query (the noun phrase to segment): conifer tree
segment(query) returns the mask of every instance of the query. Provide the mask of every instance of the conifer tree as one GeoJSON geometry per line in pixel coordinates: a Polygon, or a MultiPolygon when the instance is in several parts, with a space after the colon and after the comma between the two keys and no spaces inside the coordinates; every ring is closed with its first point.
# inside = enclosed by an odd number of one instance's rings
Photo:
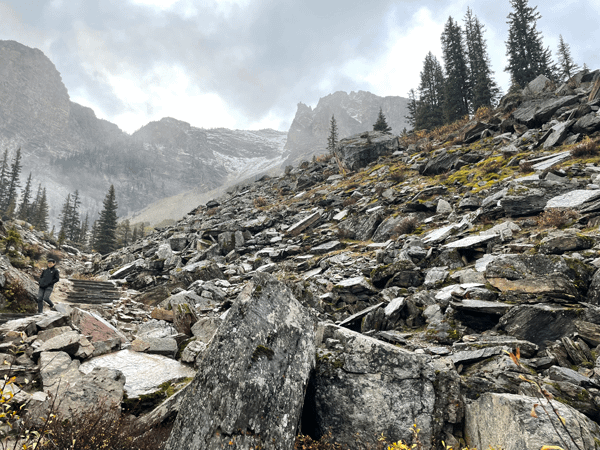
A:
{"type": "Polygon", "coordinates": [[[509,0],[513,10],[508,16],[509,32],[508,40],[506,41],[507,47],[508,64],[505,69],[511,76],[513,82],[522,87],[541,74],[545,75],[550,78],[554,78],[553,64],[549,49],[544,49],[541,32],[536,29],[537,21],[541,16],[536,7],[528,7],[528,0],[509,0]]]}
{"type": "Polygon", "coordinates": [[[558,54],[559,64],[560,78],[565,81],[571,78],[574,74],[580,70],[579,66],[573,61],[570,50],[570,46],[564,42],[562,35],[559,35],[559,41],[558,54]]]}
{"type": "Polygon", "coordinates": [[[67,231],[67,235],[70,240],[74,242],[80,242],[80,221],[79,208],[80,204],[79,193],[77,189],[71,198],[71,204],[69,212],[69,219],[67,231]]]}
{"type": "Polygon", "coordinates": [[[117,238],[116,234],[117,224],[117,210],[118,206],[116,200],[114,185],[111,185],[103,203],[103,209],[98,220],[96,239],[94,243],[94,248],[102,254],[107,254],[117,249],[117,238]]]}
{"type": "Polygon", "coordinates": [[[2,210],[5,203],[5,199],[7,194],[8,186],[9,174],[8,169],[8,149],[5,149],[0,167],[0,210],[2,210]]]}
{"type": "Polygon", "coordinates": [[[330,121],[330,130],[328,138],[327,148],[330,154],[334,154],[333,153],[338,142],[338,132],[337,123],[333,114],[330,121]]]}
{"type": "Polygon", "coordinates": [[[430,129],[443,124],[444,85],[445,81],[442,68],[436,57],[430,51],[426,57],[424,62],[423,69],[420,74],[421,79],[420,84],[418,89],[419,99],[417,103],[417,111],[415,119],[415,129],[430,129]]]}
{"type": "Polygon", "coordinates": [[[69,224],[71,217],[71,194],[68,194],[59,216],[60,222],[59,234],[58,239],[61,244],[68,238],[69,224]]]}
{"type": "Polygon", "coordinates": [[[89,226],[89,216],[87,212],[85,216],[85,217],[81,224],[81,227],[79,233],[79,241],[77,241],[83,244],[83,245],[87,247],[87,234],[89,226]]]}
{"type": "Polygon", "coordinates": [[[46,193],[46,188],[43,188],[40,198],[39,202],[36,207],[35,215],[33,219],[35,224],[34,226],[39,230],[45,232],[48,228],[48,218],[49,210],[46,193]]]}
{"type": "Polygon", "coordinates": [[[30,171],[25,188],[23,192],[17,215],[18,219],[26,221],[31,223],[31,203],[30,205],[31,197],[31,191],[32,175],[30,171]]]}
{"type": "Polygon", "coordinates": [[[407,106],[408,110],[408,115],[405,117],[413,129],[415,127],[415,123],[417,112],[417,101],[416,94],[414,89],[410,89],[408,96],[409,101],[407,106]]]}
{"type": "Polygon", "coordinates": [[[17,190],[20,186],[19,179],[21,168],[21,149],[19,148],[16,153],[15,157],[12,164],[11,163],[10,175],[8,179],[5,201],[3,209],[6,213],[12,205],[13,214],[16,207],[17,195],[17,190]]]}
{"type": "Polygon", "coordinates": [[[380,108],[377,119],[374,125],[373,126],[373,131],[378,131],[386,133],[391,133],[391,128],[388,124],[382,110],[381,106],[380,108]]]}
{"type": "Polygon", "coordinates": [[[470,82],[469,84],[467,65],[462,30],[456,21],[450,16],[444,28],[441,38],[446,77],[444,96],[444,119],[446,123],[451,123],[469,114],[470,82]]]}
{"type": "Polygon", "coordinates": [[[137,241],[138,237],[138,230],[136,225],[133,225],[131,240],[132,243],[134,243],[137,241]]]}
{"type": "Polygon", "coordinates": [[[475,112],[481,107],[493,107],[498,99],[500,91],[496,83],[493,78],[493,74],[485,40],[483,36],[484,26],[468,7],[465,19],[465,36],[469,73],[469,84],[471,89],[470,96],[470,102],[471,112],[475,112]]]}

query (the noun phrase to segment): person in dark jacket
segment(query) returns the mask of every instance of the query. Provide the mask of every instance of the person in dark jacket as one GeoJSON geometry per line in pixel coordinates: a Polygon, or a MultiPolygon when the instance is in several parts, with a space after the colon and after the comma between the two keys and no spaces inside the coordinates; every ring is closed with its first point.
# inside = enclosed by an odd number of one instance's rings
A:
{"type": "Polygon", "coordinates": [[[43,302],[46,302],[52,309],[54,305],[50,298],[54,286],[59,280],[59,272],[55,265],[55,260],[50,257],[47,261],[48,267],[42,271],[39,281],[39,288],[37,301],[39,314],[43,312],[43,302]]]}

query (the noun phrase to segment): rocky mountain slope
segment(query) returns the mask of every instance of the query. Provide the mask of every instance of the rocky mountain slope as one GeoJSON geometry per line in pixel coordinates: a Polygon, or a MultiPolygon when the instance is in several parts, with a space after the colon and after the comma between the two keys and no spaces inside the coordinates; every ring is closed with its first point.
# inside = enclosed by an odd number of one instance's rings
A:
{"type": "Polygon", "coordinates": [[[314,110],[303,103],[299,103],[295,117],[289,130],[285,150],[286,164],[298,165],[302,160],[324,153],[327,145],[327,139],[329,134],[331,116],[335,116],[340,138],[361,132],[371,130],[381,107],[388,123],[395,134],[400,134],[404,128],[411,128],[406,118],[408,114],[408,99],[396,96],[380,97],[369,92],[361,91],[348,93],[339,91],[320,99],[314,110]]]}
{"type": "Polygon", "coordinates": [[[56,218],[68,192],[80,191],[83,211],[89,211],[94,216],[100,210],[109,185],[116,186],[121,216],[141,209],[154,201],[196,188],[208,191],[229,182],[261,173],[282,163],[281,156],[285,142],[285,133],[272,130],[255,131],[195,128],[184,122],[169,118],[147,124],[131,136],[123,132],[114,124],[97,118],[91,109],[72,102],[59,74],[52,62],[39,50],[30,48],[13,41],[0,41],[0,94],[3,100],[0,106],[0,145],[14,154],[17,148],[22,148],[23,178],[31,171],[35,182],[40,182],[47,187],[52,216],[56,218]]]}
{"type": "MultiPolygon", "coordinates": [[[[403,138],[375,132],[361,133],[340,141],[335,158],[323,157],[290,170],[286,174],[241,185],[195,209],[182,220],[110,255],[89,257],[86,270],[123,288],[122,300],[92,307],[96,315],[84,328],[80,309],[60,305],[60,312],[8,322],[0,327],[4,343],[25,341],[29,348],[21,376],[36,376],[36,363],[58,358],[57,369],[39,372],[46,391],[61,377],[79,385],[100,380],[110,380],[117,399],[124,391],[138,396],[145,384],[131,373],[122,380],[116,371],[149,365],[133,359],[161,355],[166,361],[197,370],[189,386],[137,419],[146,428],[176,418],[165,449],[244,448],[291,449],[297,430],[317,438],[328,432],[346,448],[374,448],[382,434],[390,440],[412,440],[416,423],[423,448],[441,450],[441,446],[538,450],[543,445],[585,449],[600,449],[600,311],[598,289],[600,285],[600,71],[578,74],[567,85],[555,86],[540,76],[521,93],[506,95],[498,109],[443,130],[403,138]],[[103,317],[106,333],[91,335],[103,317]],[[67,370],[81,363],[83,370],[67,370]]],[[[21,401],[36,404],[42,400],[24,391],[21,401]]]]}

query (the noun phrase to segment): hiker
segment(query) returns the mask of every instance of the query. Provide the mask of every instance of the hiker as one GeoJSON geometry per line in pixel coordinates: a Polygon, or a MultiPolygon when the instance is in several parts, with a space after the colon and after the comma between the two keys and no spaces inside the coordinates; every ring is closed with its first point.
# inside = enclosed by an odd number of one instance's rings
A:
{"type": "Polygon", "coordinates": [[[43,302],[45,301],[53,309],[54,305],[50,298],[54,286],[59,280],[59,272],[55,266],[56,261],[50,257],[47,261],[47,268],[43,270],[39,280],[39,288],[37,301],[38,307],[38,313],[43,313],[43,302]]]}

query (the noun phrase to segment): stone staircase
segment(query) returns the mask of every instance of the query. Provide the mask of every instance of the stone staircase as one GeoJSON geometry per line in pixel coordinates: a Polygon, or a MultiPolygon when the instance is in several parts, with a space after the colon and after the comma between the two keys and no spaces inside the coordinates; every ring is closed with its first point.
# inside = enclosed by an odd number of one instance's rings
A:
{"type": "Polygon", "coordinates": [[[73,289],[66,298],[67,302],[74,303],[94,304],[109,303],[120,299],[120,291],[113,283],[109,282],[96,281],[76,279],[68,279],[73,285],[73,289]]]}

